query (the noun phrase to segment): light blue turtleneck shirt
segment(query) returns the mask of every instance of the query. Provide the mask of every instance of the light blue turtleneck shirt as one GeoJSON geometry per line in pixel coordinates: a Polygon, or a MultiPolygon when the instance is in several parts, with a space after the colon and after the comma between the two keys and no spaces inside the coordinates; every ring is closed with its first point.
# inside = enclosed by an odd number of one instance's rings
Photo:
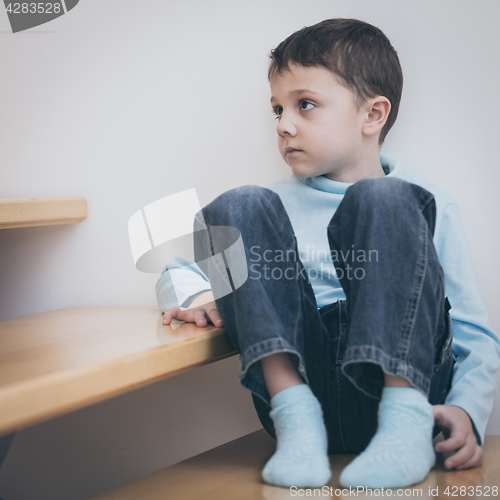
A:
{"type": "MultiPolygon", "coordinates": [[[[470,415],[479,445],[483,443],[487,421],[491,412],[496,388],[496,375],[500,362],[500,339],[490,328],[488,316],[457,204],[446,191],[421,178],[403,174],[398,161],[381,155],[381,164],[387,176],[400,178],[423,187],[434,195],[437,209],[434,243],[445,277],[445,293],[452,305],[451,312],[453,337],[452,346],[455,362],[452,386],[444,404],[460,407],[470,415]]],[[[330,252],[326,228],[351,183],[346,183],[330,180],[322,176],[305,178],[299,178],[292,175],[267,187],[279,195],[290,219],[297,241],[299,254],[314,290],[318,308],[346,298],[343,290],[336,276],[330,252]]],[[[198,266],[187,259],[179,258],[167,263],[156,286],[156,296],[162,312],[178,304],[186,306],[195,295],[211,288],[208,279],[198,266]]]]}

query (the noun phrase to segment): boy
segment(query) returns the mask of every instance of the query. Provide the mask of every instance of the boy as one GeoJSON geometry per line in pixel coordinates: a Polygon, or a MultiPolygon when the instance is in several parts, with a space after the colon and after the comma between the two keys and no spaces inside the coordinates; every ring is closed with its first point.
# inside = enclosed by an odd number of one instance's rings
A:
{"type": "Polygon", "coordinates": [[[230,283],[232,267],[224,264],[218,273],[181,259],[166,266],[155,291],[167,325],[174,317],[206,326],[207,320],[224,327],[240,354],[240,382],[251,391],[262,426],[277,439],[277,450],[262,472],[265,482],[279,486],[315,487],[325,485],[331,476],[327,453],[363,452],[340,474],[341,486],[402,487],[422,481],[436,462],[432,439],[441,428],[447,439],[435,446],[438,452],[458,451],[444,462],[447,469],[477,467],[483,463],[482,445],[487,420],[492,408],[500,350],[498,337],[491,331],[456,203],[445,191],[421,179],[404,175],[397,161],[380,155],[380,146],[397,117],[403,79],[397,54],[381,30],[353,19],[330,19],[292,34],[271,52],[269,75],[280,152],[294,174],[268,188],[245,186],[222,194],[197,215],[195,238],[195,259],[200,264],[215,253],[211,227],[228,226],[240,230],[248,266],[248,280],[230,294],[221,294],[214,285],[215,302],[207,276],[215,284],[225,272],[230,283]],[[184,309],[175,305],[176,291],[181,298],[184,309]],[[172,280],[181,285],[173,290],[172,280]]]}

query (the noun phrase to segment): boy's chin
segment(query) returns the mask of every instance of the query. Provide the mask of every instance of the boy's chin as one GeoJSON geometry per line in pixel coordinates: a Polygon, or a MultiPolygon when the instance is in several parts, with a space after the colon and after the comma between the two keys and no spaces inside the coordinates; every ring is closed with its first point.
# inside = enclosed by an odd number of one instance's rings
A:
{"type": "Polygon", "coordinates": [[[322,174],[320,173],[315,172],[313,169],[303,168],[296,166],[290,166],[291,169],[294,176],[300,178],[315,177],[322,174]]]}
{"type": "Polygon", "coordinates": [[[295,165],[289,165],[290,169],[292,170],[292,174],[302,179],[306,177],[311,177],[315,175],[316,174],[311,173],[311,170],[306,168],[295,165]]]}

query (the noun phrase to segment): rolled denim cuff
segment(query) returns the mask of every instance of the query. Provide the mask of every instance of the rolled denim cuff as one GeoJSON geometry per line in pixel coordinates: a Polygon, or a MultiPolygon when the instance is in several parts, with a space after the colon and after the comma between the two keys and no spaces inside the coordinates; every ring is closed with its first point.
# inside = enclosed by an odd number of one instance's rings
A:
{"type": "Polygon", "coordinates": [[[342,362],[342,370],[345,376],[361,391],[368,396],[379,400],[385,383],[384,376],[385,373],[406,379],[416,388],[422,392],[424,396],[428,397],[431,383],[430,379],[421,372],[404,360],[390,356],[386,353],[377,347],[369,345],[362,345],[348,348],[342,362]],[[380,376],[376,376],[372,366],[358,366],[361,364],[367,364],[378,365],[381,369],[380,376]]]}

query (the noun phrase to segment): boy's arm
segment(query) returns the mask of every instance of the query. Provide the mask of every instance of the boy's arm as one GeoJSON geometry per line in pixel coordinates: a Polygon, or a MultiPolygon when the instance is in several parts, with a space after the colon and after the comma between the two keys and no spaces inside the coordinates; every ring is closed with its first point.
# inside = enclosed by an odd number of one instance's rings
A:
{"type": "Polygon", "coordinates": [[[194,261],[193,256],[186,258],[180,257],[173,259],[163,268],[162,273],[156,285],[155,290],[156,296],[160,309],[164,312],[176,306],[188,307],[200,293],[211,289],[210,283],[207,277],[194,261]]]}
{"type": "Polygon", "coordinates": [[[453,335],[452,349],[456,361],[451,388],[444,405],[460,407],[469,415],[478,444],[482,446],[487,422],[492,409],[496,386],[497,371],[500,363],[500,342],[498,336],[490,329],[487,311],[482,297],[474,264],[461,219],[458,205],[454,202],[447,205],[443,211],[439,235],[436,244],[439,258],[445,274],[446,294],[452,307],[450,311],[453,335]]]}

